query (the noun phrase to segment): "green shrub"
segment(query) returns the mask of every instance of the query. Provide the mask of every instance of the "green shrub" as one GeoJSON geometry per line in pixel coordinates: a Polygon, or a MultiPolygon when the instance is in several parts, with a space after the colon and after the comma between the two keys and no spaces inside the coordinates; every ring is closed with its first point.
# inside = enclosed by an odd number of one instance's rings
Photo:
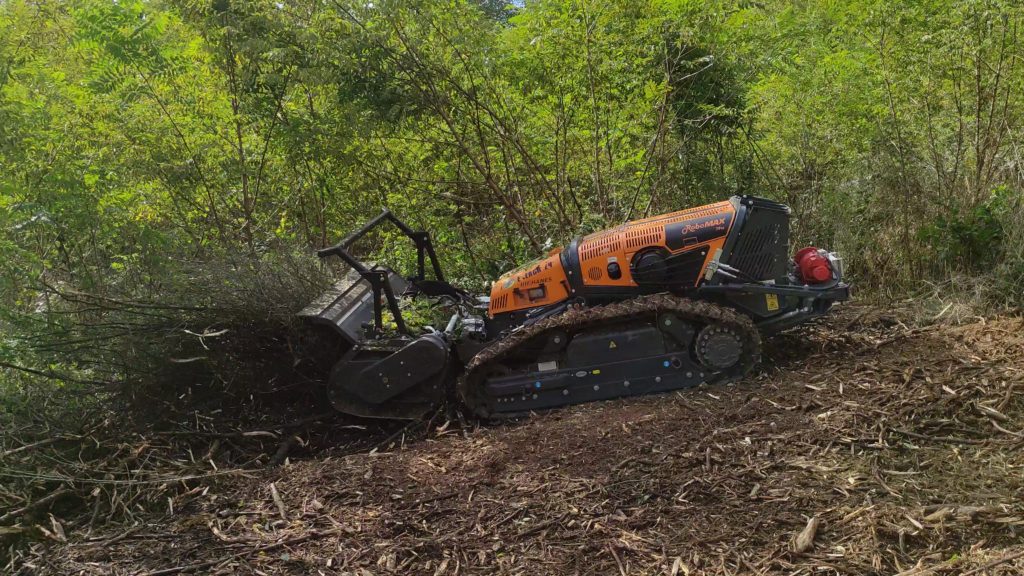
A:
{"type": "Polygon", "coordinates": [[[929,245],[934,252],[934,262],[952,269],[978,273],[990,272],[1003,260],[1005,253],[1005,225],[1010,224],[1006,218],[1011,208],[1010,203],[1014,192],[1007,186],[996,187],[987,199],[974,207],[962,210],[954,207],[949,213],[940,216],[932,223],[921,228],[918,238],[929,245]]]}

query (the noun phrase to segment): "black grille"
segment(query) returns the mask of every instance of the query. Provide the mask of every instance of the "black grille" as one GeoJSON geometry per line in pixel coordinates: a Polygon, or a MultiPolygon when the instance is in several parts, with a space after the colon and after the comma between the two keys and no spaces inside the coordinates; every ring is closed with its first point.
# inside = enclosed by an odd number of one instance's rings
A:
{"type": "Polygon", "coordinates": [[[787,212],[767,207],[759,207],[755,204],[749,207],[749,211],[738,238],[726,262],[732,266],[759,280],[776,279],[784,278],[787,273],[787,262],[789,247],[789,217],[787,212]]]}

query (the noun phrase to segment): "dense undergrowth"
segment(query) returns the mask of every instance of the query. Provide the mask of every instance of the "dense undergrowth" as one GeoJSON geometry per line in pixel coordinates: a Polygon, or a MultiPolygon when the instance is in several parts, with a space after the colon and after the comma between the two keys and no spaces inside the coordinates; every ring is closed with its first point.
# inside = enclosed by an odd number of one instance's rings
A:
{"type": "MultiPolygon", "coordinates": [[[[1024,305],[1024,215],[1020,123],[1024,102],[1020,5],[996,0],[804,2],[540,0],[518,7],[490,1],[315,2],[138,0],[87,2],[3,2],[0,12],[0,429],[21,446],[56,438],[62,461],[18,460],[19,477],[8,455],[0,464],[0,509],[45,496],[65,481],[36,482],[40,473],[85,474],[74,462],[83,437],[96,439],[91,462],[118,452],[118,435],[164,431],[212,433],[207,417],[243,429],[299,421],[325,408],[317,383],[332,344],[309,341],[292,316],[337,273],[310,255],[387,206],[417,228],[431,231],[450,280],[477,292],[498,274],[574,237],[625,221],[744,193],[785,201],[794,209],[793,248],[812,243],[841,251],[860,300],[882,304],[913,302],[923,321],[958,319],[1024,305]]],[[[369,256],[408,266],[415,254],[403,237],[387,229],[359,247],[369,256]]],[[[233,448],[239,465],[269,444],[233,448]]],[[[112,472],[99,466],[85,475],[93,480],[112,472]]],[[[127,507],[110,497],[103,514],[127,507]]],[[[75,485],[79,495],[97,484],[75,485]]]]}
{"type": "MultiPolygon", "coordinates": [[[[449,277],[470,290],[482,290],[494,276],[574,236],[636,218],[748,192],[784,201],[794,209],[793,248],[813,243],[841,251],[862,297],[896,300],[931,291],[999,308],[1023,303],[1024,243],[1019,123],[1024,83],[1017,3],[986,0],[818,3],[540,1],[517,7],[489,1],[349,3],[137,0],[133,2],[5,3],[0,10],[0,292],[0,357],[9,381],[19,372],[71,382],[140,383],[161,362],[203,342],[191,334],[251,321],[283,323],[327,275],[307,253],[331,243],[385,206],[433,235],[449,277]]],[[[403,265],[415,257],[411,244],[391,229],[366,240],[365,251],[403,265]]]]}

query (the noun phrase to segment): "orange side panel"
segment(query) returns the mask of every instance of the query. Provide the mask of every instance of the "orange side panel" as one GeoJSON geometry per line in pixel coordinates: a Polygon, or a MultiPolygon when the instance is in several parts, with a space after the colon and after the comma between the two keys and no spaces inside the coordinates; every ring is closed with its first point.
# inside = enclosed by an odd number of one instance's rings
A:
{"type": "Polygon", "coordinates": [[[551,251],[547,257],[521,267],[504,275],[492,284],[489,313],[492,317],[497,314],[556,303],[566,299],[569,295],[568,281],[560,259],[561,249],[551,251]]]}
{"type": "Polygon", "coordinates": [[[584,237],[578,245],[584,286],[636,286],[630,272],[630,262],[636,252],[653,247],[661,247],[674,254],[707,248],[707,254],[701,271],[700,278],[713,258],[716,250],[722,247],[734,221],[735,209],[729,200],[709,205],[630,222],[618,227],[584,237]],[[608,264],[614,261],[618,263],[622,276],[617,279],[609,277],[607,273],[608,264]]]}
{"type": "MultiPolygon", "coordinates": [[[[614,228],[584,237],[578,243],[578,254],[584,287],[637,287],[630,271],[631,260],[637,252],[651,248],[661,248],[674,255],[701,249],[707,252],[695,284],[699,284],[716,251],[722,248],[734,222],[735,209],[730,201],[724,201],[713,204],[630,222],[614,228]],[[609,274],[609,266],[613,261],[619,264],[620,277],[612,278],[609,274]]],[[[563,301],[570,296],[568,278],[560,259],[561,249],[555,249],[543,258],[504,275],[492,284],[489,313],[492,317],[497,314],[547,305],[563,301]]]]}

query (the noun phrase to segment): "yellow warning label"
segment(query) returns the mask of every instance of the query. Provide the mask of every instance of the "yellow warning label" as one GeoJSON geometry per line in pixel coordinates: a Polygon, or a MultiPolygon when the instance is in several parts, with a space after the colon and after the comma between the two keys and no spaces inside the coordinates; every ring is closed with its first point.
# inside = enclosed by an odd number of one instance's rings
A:
{"type": "Polygon", "coordinates": [[[596,369],[591,372],[594,375],[599,375],[601,374],[601,370],[600,369],[596,369]]]}
{"type": "Polygon", "coordinates": [[[778,296],[775,294],[766,294],[766,303],[768,311],[775,311],[779,309],[779,305],[778,296]]]}
{"type": "Polygon", "coordinates": [[[614,341],[610,341],[609,345],[609,349],[613,349],[617,348],[617,344],[614,341]]]}

